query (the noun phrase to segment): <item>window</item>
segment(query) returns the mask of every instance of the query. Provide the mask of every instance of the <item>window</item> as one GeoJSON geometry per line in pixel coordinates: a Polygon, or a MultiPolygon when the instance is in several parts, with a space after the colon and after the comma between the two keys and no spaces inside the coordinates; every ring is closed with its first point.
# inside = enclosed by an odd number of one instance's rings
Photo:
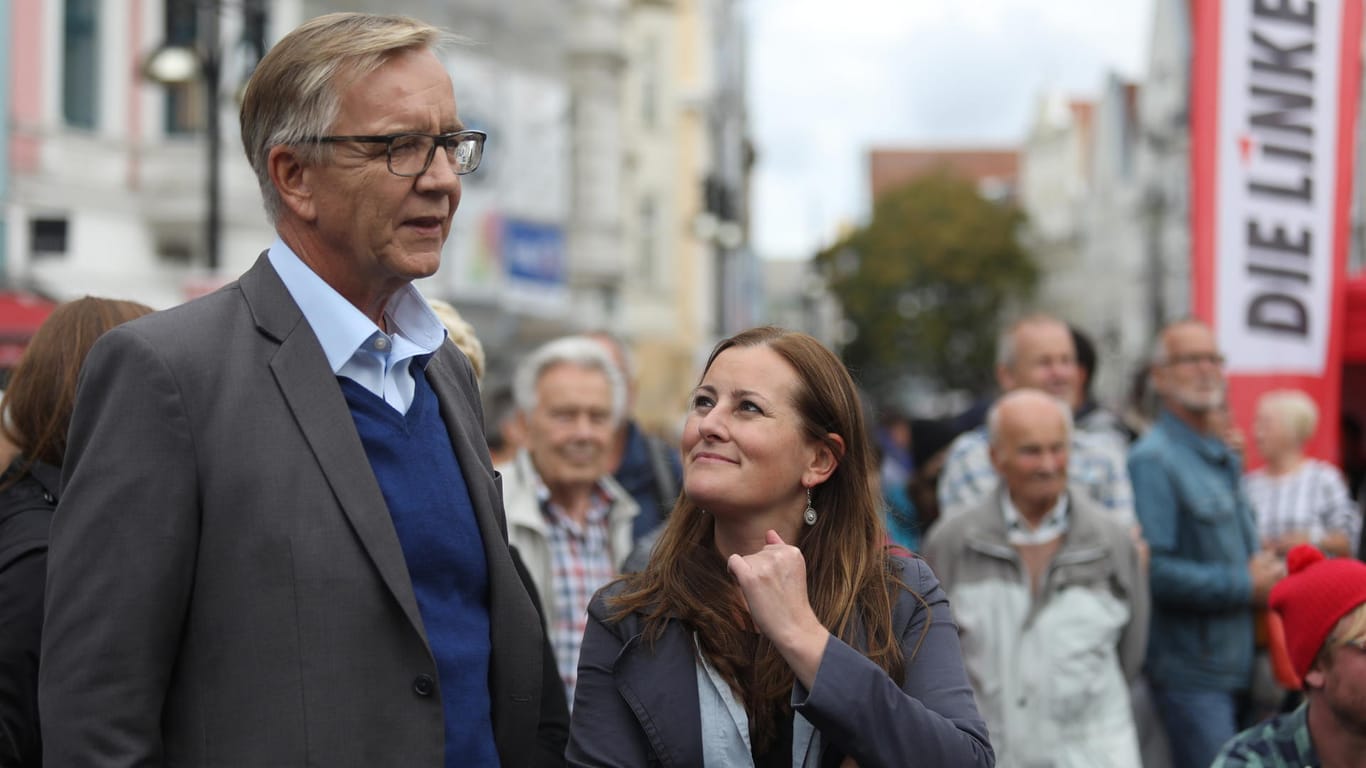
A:
{"type": "Polygon", "coordinates": [[[35,218],[30,221],[30,237],[32,257],[36,259],[62,256],[67,252],[68,242],[68,221],[64,218],[35,218]]]}
{"type": "MultiPolygon", "coordinates": [[[[168,135],[192,134],[202,129],[204,124],[203,86],[201,80],[196,79],[189,82],[165,85],[164,129],[168,135]]],[[[192,48],[196,47],[198,30],[197,7],[198,3],[193,0],[164,0],[164,38],[166,46],[183,46],[192,48]]]]}
{"type": "Polygon", "coordinates": [[[659,119],[660,63],[659,44],[656,38],[649,36],[644,42],[641,55],[640,80],[641,118],[642,126],[648,130],[657,128],[659,119]]]}
{"type": "Polygon", "coordinates": [[[654,284],[656,277],[658,217],[657,205],[652,195],[646,194],[641,198],[638,214],[638,246],[637,263],[640,281],[645,284],[654,284]]]}
{"type": "Polygon", "coordinates": [[[63,117],[70,126],[95,129],[98,103],[98,0],[66,0],[64,20],[63,76],[63,117]]]}

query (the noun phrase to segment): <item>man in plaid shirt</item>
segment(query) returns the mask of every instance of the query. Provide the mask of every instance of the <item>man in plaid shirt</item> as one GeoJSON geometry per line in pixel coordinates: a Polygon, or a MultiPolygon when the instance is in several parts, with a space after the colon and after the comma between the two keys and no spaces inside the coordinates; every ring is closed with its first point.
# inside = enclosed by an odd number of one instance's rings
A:
{"type": "MultiPolygon", "coordinates": [[[[1022,388],[1039,389],[1053,395],[1075,409],[1079,374],[1071,331],[1065,323],[1048,315],[1036,314],[1021,318],[1005,330],[998,341],[996,375],[1002,393],[1022,388]]],[[[1076,430],[1073,434],[1068,474],[1071,486],[1085,494],[1125,525],[1134,523],[1133,498],[1125,457],[1114,441],[1076,430]]],[[[990,460],[988,441],[985,426],[960,435],[951,446],[938,486],[940,514],[944,518],[975,507],[997,486],[998,478],[990,460]]]]}
{"type": "Polygon", "coordinates": [[[1306,701],[1297,708],[1243,731],[1226,744],[1214,761],[1213,768],[1358,768],[1366,764],[1366,564],[1347,558],[1326,559],[1320,551],[1308,544],[1293,548],[1287,557],[1289,574],[1272,589],[1269,604],[1283,622],[1286,649],[1294,675],[1301,681],[1306,701]]]}
{"type": "Polygon", "coordinates": [[[639,509],[632,497],[613,479],[608,469],[608,454],[614,432],[624,416],[626,399],[624,378],[600,343],[584,337],[566,337],[548,343],[524,358],[514,376],[514,392],[526,442],[511,462],[500,467],[510,543],[517,548],[535,584],[568,701],[572,706],[580,648],[587,618],[587,607],[595,592],[616,576],[633,543],[633,523],[639,509]]]}

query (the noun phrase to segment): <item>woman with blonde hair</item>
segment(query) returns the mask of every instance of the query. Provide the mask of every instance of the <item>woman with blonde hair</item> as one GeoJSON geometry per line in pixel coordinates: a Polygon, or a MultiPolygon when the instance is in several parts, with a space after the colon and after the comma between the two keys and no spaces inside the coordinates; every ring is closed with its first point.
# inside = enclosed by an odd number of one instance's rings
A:
{"type": "Polygon", "coordinates": [[[869,437],[856,389],[842,362],[810,336],[765,326],[722,341],[711,354],[693,396],[683,436],[684,488],[646,569],[601,589],[592,602],[582,648],[567,757],[572,765],[897,766],[989,768],[995,761],[964,670],[957,634],[946,596],[926,564],[890,551],[874,486],[869,437]]]}
{"type": "Polygon", "coordinates": [[[1306,393],[1296,390],[1278,390],[1266,393],[1259,401],[1254,426],[1254,437],[1258,450],[1266,461],[1265,466],[1248,474],[1245,479],[1246,491],[1256,513],[1258,528],[1264,547],[1282,555],[1298,544],[1310,542],[1329,555],[1351,556],[1361,528],[1361,516],[1350,498],[1341,471],[1331,464],[1305,455],[1303,448],[1316,431],[1319,409],[1306,393]]]}
{"type": "Polygon", "coordinates": [[[1,407],[0,432],[19,452],[0,476],[0,766],[41,766],[37,697],[37,675],[49,524],[58,497],[60,476],[81,365],[95,340],[110,328],[152,311],[149,307],[132,302],[87,297],[58,306],[37,331],[13,373],[1,407]]]}

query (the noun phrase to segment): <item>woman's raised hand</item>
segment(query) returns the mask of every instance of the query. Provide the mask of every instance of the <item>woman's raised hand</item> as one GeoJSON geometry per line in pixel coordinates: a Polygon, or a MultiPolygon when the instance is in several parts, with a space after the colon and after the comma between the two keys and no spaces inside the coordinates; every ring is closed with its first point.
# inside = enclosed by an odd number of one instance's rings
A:
{"type": "Polygon", "coordinates": [[[809,689],[813,684],[829,635],[811,608],[807,594],[805,561],[800,549],[785,543],[775,531],[769,530],[766,535],[766,544],[759,552],[749,555],[732,554],[728,560],[728,568],[740,587],[755,626],[771,641],[791,666],[798,680],[809,689]]]}

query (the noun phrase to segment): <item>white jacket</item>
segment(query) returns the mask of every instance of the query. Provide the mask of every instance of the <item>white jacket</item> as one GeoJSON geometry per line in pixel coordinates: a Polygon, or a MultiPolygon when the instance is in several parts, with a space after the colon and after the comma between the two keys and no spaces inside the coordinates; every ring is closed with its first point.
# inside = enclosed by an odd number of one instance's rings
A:
{"type": "MultiPolygon", "coordinates": [[[[555,615],[555,590],[552,581],[552,558],[549,551],[548,528],[538,496],[538,489],[543,485],[526,450],[520,450],[512,461],[496,468],[501,473],[503,497],[510,545],[515,546],[535,583],[546,620],[555,615]]],[[[609,474],[600,478],[599,485],[612,500],[608,516],[609,539],[614,567],[619,571],[633,545],[633,522],[640,509],[635,501],[609,474]]]]}
{"type": "Polygon", "coordinates": [[[975,510],[940,520],[930,532],[923,551],[947,591],[959,627],[965,664],[997,758],[997,768],[1140,768],[1140,754],[1130,701],[1129,681],[1139,673],[1145,652],[1150,606],[1147,579],[1127,530],[1077,491],[1069,494],[1069,528],[1047,571],[1038,597],[1032,595],[1024,565],[1008,542],[999,489],[975,510]]]}

